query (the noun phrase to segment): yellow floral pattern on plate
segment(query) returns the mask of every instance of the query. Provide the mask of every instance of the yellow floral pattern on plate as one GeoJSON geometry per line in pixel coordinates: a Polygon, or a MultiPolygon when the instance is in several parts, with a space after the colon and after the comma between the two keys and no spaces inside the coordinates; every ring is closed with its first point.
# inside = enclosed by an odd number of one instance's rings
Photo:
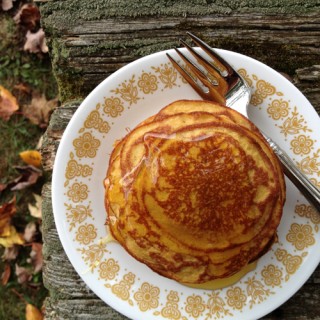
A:
{"type": "MultiPolygon", "coordinates": [[[[95,161],[102,145],[119,120],[123,118],[129,109],[138,107],[137,103],[159,92],[167,91],[187,85],[170,63],[162,63],[143,70],[137,74],[130,74],[121,83],[117,83],[88,113],[77,135],[72,142],[72,149],[68,154],[67,164],[64,170],[65,217],[71,234],[83,261],[89,269],[104,286],[108,294],[114,295],[129,306],[153,317],[176,320],[237,318],[237,314],[267,301],[270,296],[275,295],[275,290],[283,287],[299,269],[309,250],[316,243],[315,234],[319,232],[320,218],[313,208],[303,203],[297,203],[294,210],[297,220],[289,225],[282,240],[285,246],[280,242],[275,243],[269,253],[273,261],[264,265],[257,271],[253,271],[235,284],[227,288],[216,290],[197,290],[190,294],[185,294],[183,290],[162,289],[160,285],[141,279],[130,270],[130,266],[121,264],[109,244],[99,237],[100,233],[95,223],[95,218],[90,197],[93,192],[90,182],[95,170],[95,161]]],[[[266,113],[290,147],[301,170],[311,176],[315,184],[319,186],[320,168],[320,149],[315,149],[316,139],[304,116],[294,104],[273,84],[242,68],[239,72],[253,89],[251,103],[252,107],[266,113]]]]}

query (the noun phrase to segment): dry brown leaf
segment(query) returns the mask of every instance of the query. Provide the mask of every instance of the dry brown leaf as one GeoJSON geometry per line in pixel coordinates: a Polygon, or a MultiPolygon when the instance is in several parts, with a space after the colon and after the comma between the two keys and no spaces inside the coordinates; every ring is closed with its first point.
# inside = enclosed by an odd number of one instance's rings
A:
{"type": "Polygon", "coordinates": [[[12,261],[16,259],[18,255],[19,251],[19,246],[17,245],[15,245],[9,248],[5,248],[5,250],[2,256],[2,260],[5,261],[12,261]]]}
{"type": "Polygon", "coordinates": [[[37,167],[40,167],[41,165],[41,155],[39,151],[35,150],[28,150],[21,152],[19,155],[23,161],[27,164],[37,167]]]}
{"type": "Polygon", "coordinates": [[[42,248],[42,244],[40,243],[32,243],[32,250],[30,254],[30,255],[34,269],[33,273],[37,273],[42,270],[43,262],[42,248]]]}
{"type": "Polygon", "coordinates": [[[13,9],[13,1],[16,1],[14,0],[2,0],[1,4],[2,8],[3,11],[7,11],[11,9],[12,7],[13,9]]]}
{"type": "Polygon", "coordinates": [[[19,109],[19,106],[17,100],[12,94],[12,93],[2,86],[0,84],[0,116],[3,120],[8,121],[13,113],[19,109]]]}
{"type": "Polygon", "coordinates": [[[33,53],[37,53],[39,52],[46,53],[48,52],[48,48],[46,44],[45,38],[45,34],[42,28],[40,28],[37,32],[33,33],[29,31],[27,32],[26,37],[26,41],[24,45],[23,50],[33,53]]]}
{"type": "Polygon", "coordinates": [[[40,15],[39,8],[35,5],[31,3],[29,3],[23,5],[18,12],[14,17],[14,21],[18,24],[20,24],[24,26],[29,30],[33,30],[40,25],[40,15]]]}
{"type": "Polygon", "coordinates": [[[30,304],[27,304],[26,307],[26,320],[43,320],[43,316],[39,309],[38,309],[34,306],[30,304]]]}
{"type": "Polygon", "coordinates": [[[18,283],[22,284],[31,280],[32,279],[32,275],[30,270],[26,268],[22,267],[20,267],[17,263],[15,266],[15,273],[17,277],[18,283]]]}
{"type": "Polygon", "coordinates": [[[5,285],[7,284],[11,274],[11,270],[10,265],[9,263],[5,263],[4,271],[3,272],[1,276],[1,281],[2,285],[6,286],[5,285]]]}
{"type": "Polygon", "coordinates": [[[29,222],[26,226],[25,228],[23,237],[26,242],[32,242],[34,239],[37,232],[37,227],[35,222],[29,222]]]}
{"type": "Polygon", "coordinates": [[[40,195],[34,194],[33,195],[36,201],[35,205],[28,204],[28,208],[30,212],[30,214],[34,217],[42,219],[41,205],[42,207],[42,197],[40,195]]]}
{"type": "Polygon", "coordinates": [[[31,103],[30,104],[23,107],[23,112],[26,117],[33,123],[43,128],[47,127],[49,120],[51,112],[57,107],[58,103],[58,99],[47,100],[45,96],[46,95],[41,94],[38,92],[33,92],[32,99],[31,103]]]}
{"type": "Polygon", "coordinates": [[[8,232],[7,230],[11,223],[11,217],[15,215],[16,211],[16,199],[17,198],[13,197],[12,200],[7,203],[5,203],[1,206],[0,207],[0,237],[8,232]]]}
{"type": "Polygon", "coordinates": [[[42,171],[35,167],[30,165],[26,166],[15,166],[15,168],[22,174],[10,183],[9,186],[10,187],[12,191],[21,190],[32,185],[36,183],[39,177],[42,176],[42,171]]]}

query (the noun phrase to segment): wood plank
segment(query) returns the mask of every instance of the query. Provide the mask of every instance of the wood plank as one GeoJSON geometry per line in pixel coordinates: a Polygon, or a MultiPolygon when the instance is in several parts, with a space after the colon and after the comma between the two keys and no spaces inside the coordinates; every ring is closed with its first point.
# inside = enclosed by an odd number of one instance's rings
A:
{"type": "Polygon", "coordinates": [[[276,16],[270,8],[265,13],[241,10],[235,5],[233,10],[228,9],[228,15],[222,14],[219,10],[199,5],[197,15],[187,6],[186,10],[191,12],[186,14],[175,4],[168,15],[162,14],[155,16],[151,14],[140,14],[138,18],[130,12],[130,8],[116,18],[101,16],[90,19],[81,16],[77,22],[64,20],[71,15],[74,9],[67,6],[70,1],[65,1],[55,10],[48,15],[50,9],[58,7],[54,3],[43,6],[42,11],[44,15],[43,22],[50,48],[54,56],[53,65],[60,88],[61,98],[65,100],[84,97],[101,81],[125,64],[143,56],[179,45],[178,39],[185,36],[186,29],[199,35],[214,47],[223,48],[245,54],[265,63],[280,72],[285,72],[292,76],[296,69],[318,64],[320,60],[319,40],[320,36],[320,18],[317,7],[312,12],[312,3],[309,11],[296,14],[289,14],[280,9],[276,16]]]}

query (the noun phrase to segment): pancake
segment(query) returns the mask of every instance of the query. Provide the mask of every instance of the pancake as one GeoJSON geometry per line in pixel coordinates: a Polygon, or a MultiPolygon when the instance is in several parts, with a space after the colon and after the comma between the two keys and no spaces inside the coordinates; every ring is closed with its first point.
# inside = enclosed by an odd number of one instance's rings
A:
{"type": "Polygon", "coordinates": [[[233,110],[212,102],[182,100],[169,105],[163,109],[159,113],[140,124],[118,143],[111,155],[105,183],[105,200],[108,224],[113,237],[134,257],[147,265],[157,273],[182,283],[199,284],[218,279],[230,277],[267,252],[276,237],[276,230],[280,222],[285,196],[285,187],[283,175],[278,160],[254,124],[233,110]]]}

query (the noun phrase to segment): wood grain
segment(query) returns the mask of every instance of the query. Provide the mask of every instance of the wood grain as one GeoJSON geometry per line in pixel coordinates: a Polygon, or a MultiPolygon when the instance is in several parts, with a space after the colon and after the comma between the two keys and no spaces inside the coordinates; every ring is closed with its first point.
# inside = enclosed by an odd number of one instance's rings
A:
{"type": "MultiPolygon", "coordinates": [[[[318,8],[312,9],[312,4],[308,13],[290,14],[283,13],[280,7],[277,14],[270,10],[263,13],[250,10],[246,11],[227,8],[215,11],[205,6],[199,6],[197,14],[185,3],[185,8],[176,6],[171,9],[170,14],[146,15],[135,16],[129,10],[116,17],[106,17],[106,12],[101,12],[99,17],[88,19],[80,16],[76,24],[73,19],[68,19],[75,9],[67,7],[70,1],[63,1],[55,11],[48,5],[43,7],[43,22],[49,46],[53,56],[53,65],[60,89],[60,94],[63,101],[76,98],[83,98],[99,83],[112,73],[126,64],[143,56],[166,49],[179,46],[179,37],[186,38],[186,30],[193,32],[201,37],[214,47],[230,50],[245,54],[265,63],[280,72],[284,72],[292,76],[296,70],[318,64],[320,60],[319,40],[320,36],[320,17],[318,8]],[[222,13],[228,10],[228,14],[222,13]]],[[[88,15],[93,15],[91,10],[88,15]]],[[[278,6],[275,1],[274,7],[278,6]]]]}

